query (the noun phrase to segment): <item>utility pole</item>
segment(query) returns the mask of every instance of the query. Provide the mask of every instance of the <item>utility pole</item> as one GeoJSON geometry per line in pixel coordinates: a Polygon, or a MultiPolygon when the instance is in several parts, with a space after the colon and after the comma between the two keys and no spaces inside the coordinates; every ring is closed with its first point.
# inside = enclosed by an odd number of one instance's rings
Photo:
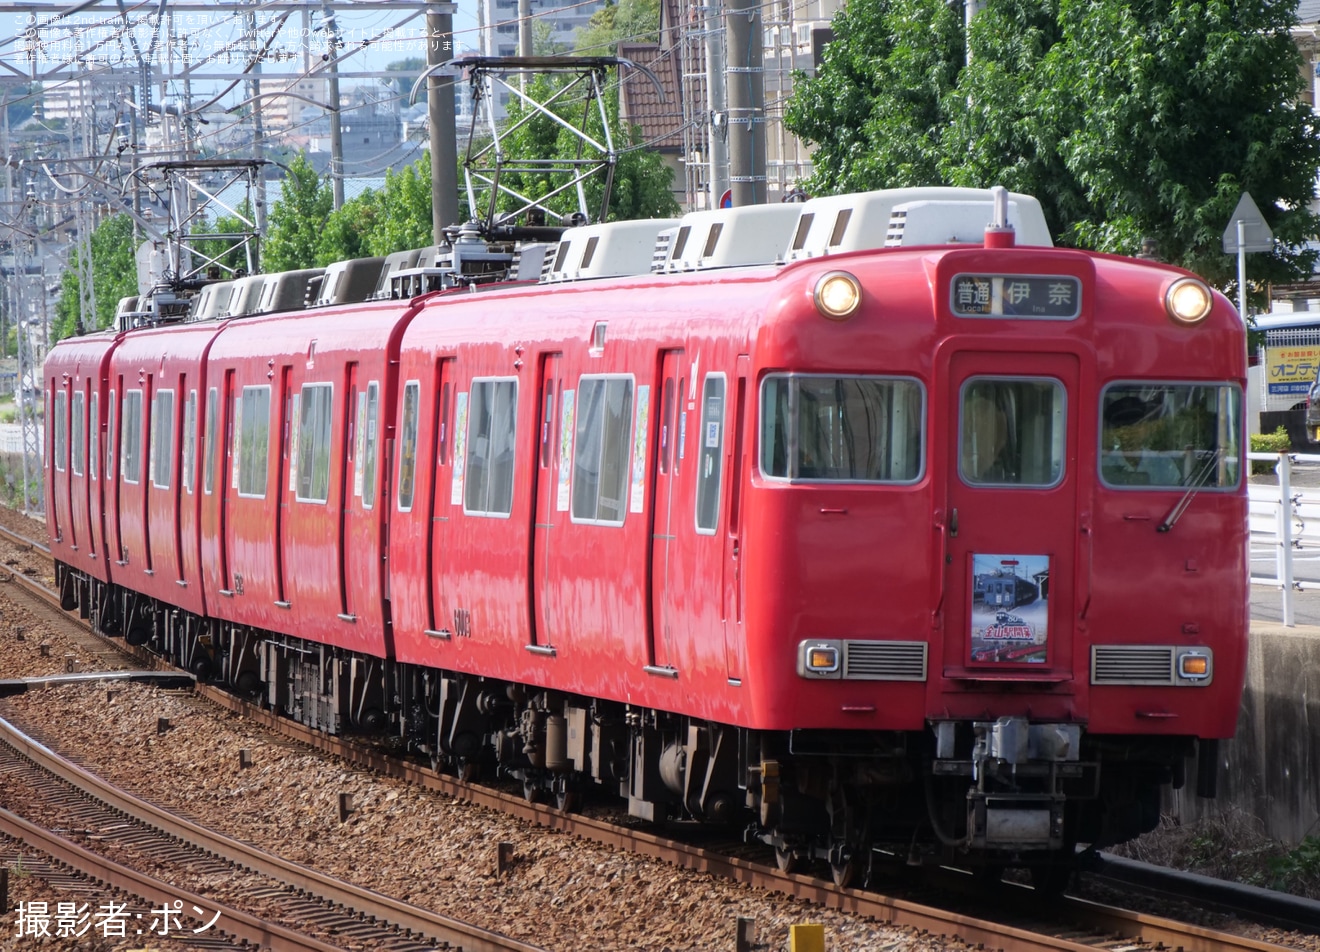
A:
{"type": "Polygon", "coordinates": [[[965,63],[970,66],[972,59],[972,49],[970,37],[972,22],[977,13],[979,13],[983,5],[982,0],[964,0],[965,32],[965,63]]]}
{"type": "Polygon", "coordinates": [[[736,207],[766,203],[766,150],[761,9],[756,0],[731,0],[726,17],[728,33],[728,129],[730,176],[732,204],[736,207]]]}
{"type": "MultiPolygon", "coordinates": [[[[248,97],[252,100],[251,106],[253,157],[259,164],[264,162],[264,143],[263,100],[261,96],[261,63],[257,53],[256,19],[255,8],[244,13],[245,28],[248,36],[250,54],[254,63],[248,83],[248,97]]],[[[265,235],[266,201],[265,166],[258,164],[254,202],[253,218],[258,235],[265,235]]],[[[252,262],[259,270],[259,260],[252,262]]],[[[343,203],[341,198],[336,207],[343,203]]]]}
{"type": "Polygon", "coordinates": [[[706,63],[707,120],[709,127],[708,163],[709,208],[718,207],[722,197],[729,188],[729,163],[726,98],[723,17],[719,0],[707,0],[704,35],[706,63]]]}
{"type": "Polygon", "coordinates": [[[444,226],[459,224],[454,85],[452,78],[439,76],[437,68],[453,56],[452,15],[440,12],[438,7],[429,7],[426,14],[428,33],[427,64],[431,72],[427,80],[428,100],[428,118],[431,160],[433,239],[436,244],[442,243],[444,226]]]}
{"type": "Polygon", "coordinates": [[[334,209],[339,210],[344,205],[344,183],[342,131],[340,113],[340,96],[337,60],[339,45],[337,20],[328,3],[323,1],[323,24],[326,32],[327,46],[329,104],[331,108],[329,113],[331,154],[330,168],[334,209]]]}
{"type": "MultiPolygon", "coordinates": [[[[518,0],[519,34],[519,56],[528,57],[533,56],[533,43],[531,9],[531,0],[518,0]]],[[[525,73],[522,81],[525,87],[525,73]]]]}

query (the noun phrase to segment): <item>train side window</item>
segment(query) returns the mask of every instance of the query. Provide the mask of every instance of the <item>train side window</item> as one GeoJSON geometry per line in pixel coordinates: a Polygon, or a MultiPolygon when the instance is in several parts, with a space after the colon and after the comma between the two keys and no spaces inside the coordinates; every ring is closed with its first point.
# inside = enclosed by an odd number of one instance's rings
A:
{"type": "Polygon", "coordinates": [[[55,402],[54,437],[54,461],[55,469],[59,472],[65,472],[65,461],[67,453],[67,430],[68,396],[65,391],[61,390],[56,393],[55,402]]]}
{"type": "Polygon", "coordinates": [[[301,390],[299,424],[296,499],[301,502],[326,502],[329,496],[330,454],[333,423],[333,384],[305,384],[301,390]]]}
{"type": "Polygon", "coordinates": [[[411,511],[415,487],[420,385],[420,381],[410,381],[405,384],[403,401],[400,448],[399,480],[397,496],[399,512],[411,511]]]}
{"type": "Polygon", "coordinates": [[[243,387],[240,402],[237,439],[238,445],[238,491],[240,496],[266,497],[269,462],[270,385],[243,387]]]}
{"type": "Polygon", "coordinates": [[[450,441],[450,410],[452,395],[452,384],[447,382],[442,386],[438,441],[439,445],[438,454],[438,465],[445,465],[449,463],[450,441]]]}
{"type": "Polygon", "coordinates": [[[160,390],[153,396],[150,443],[150,464],[152,484],[155,488],[168,489],[170,485],[173,454],[174,416],[175,395],[173,390],[160,390]]]}
{"type": "Polygon", "coordinates": [[[1240,480],[1241,432],[1241,390],[1229,384],[1142,381],[1111,384],[1101,393],[1099,457],[1101,479],[1107,486],[1173,490],[1189,487],[1211,490],[1236,488],[1240,480]]]}
{"type": "Polygon", "coordinates": [[[142,389],[126,391],[123,396],[123,404],[121,416],[121,475],[124,482],[137,485],[141,478],[141,467],[142,389]]]}
{"type": "Polygon", "coordinates": [[[86,442],[85,395],[80,391],[73,394],[72,403],[71,438],[71,466],[73,474],[80,477],[84,475],[85,463],[86,442]]]}
{"type": "Polygon", "coordinates": [[[464,495],[464,511],[469,514],[491,516],[508,516],[512,508],[516,438],[517,383],[515,379],[474,379],[469,396],[464,495]]]}
{"type": "Polygon", "coordinates": [[[371,381],[366,390],[365,437],[363,443],[363,451],[360,456],[363,476],[362,497],[363,507],[369,509],[373,507],[375,494],[379,395],[379,384],[371,381]]]}
{"type": "Polygon", "coordinates": [[[699,534],[713,534],[718,520],[720,500],[724,437],[724,421],[726,378],[723,373],[706,375],[703,387],[701,410],[700,450],[698,455],[696,527],[699,534]]]}
{"type": "Polygon", "coordinates": [[[90,399],[89,448],[88,453],[89,475],[92,481],[98,480],[98,472],[100,448],[99,430],[99,403],[98,394],[92,393],[90,399]]]}
{"type": "Polygon", "coordinates": [[[191,495],[194,491],[196,436],[196,416],[198,396],[196,390],[190,390],[185,405],[182,458],[181,463],[182,481],[185,491],[191,495]]]}
{"type": "Polygon", "coordinates": [[[106,431],[107,435],[105,451],[105,471],[107,479],[114,479],[115,443],[115,439],[118,432],[116,422],[117,399],[115,390],[110,390],[107,412],[108,418],[106,431]]]}
{"type": "Polygon", "coordinates": [[[628,503],[628,482],[631,474],[634,377],[628,375],[580,377],[572,477],[572,521],[617,526],[623,524],[628,503]]]}
{"type": "Polygon", "coordinates": [[[963,481],[971,485],[1052,486],[1063,478],[1066,429],[1066,404],[1063,383],[1052,378],[972,378],[963,384],[960,402],[959,472],[963,481]]]}
{"type": "Polygon", "coordinates": [[[779,374],[767,376],[762,384],[760,402],[760,471],[766,477],[796,481],[911,482],[919,478],[923,468],[924,392],[920,382],[906,378],[779,374]]]}
{"type": "Polygon", "coordinates": [[[218,449],[216,434],[218,411],[218,389],[213,387],[208,389],[206,411],[206,421],[204,439],[206,456],[204,476],[204,493],[208,495],[212,494],[214,487],[214,479],[216,460],[218,449]]]}

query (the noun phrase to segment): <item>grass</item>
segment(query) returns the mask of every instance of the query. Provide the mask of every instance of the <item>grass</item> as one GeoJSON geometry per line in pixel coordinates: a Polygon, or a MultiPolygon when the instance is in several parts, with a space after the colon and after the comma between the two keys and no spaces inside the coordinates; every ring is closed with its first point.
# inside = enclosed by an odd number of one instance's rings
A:
{"type": "Polygon", "coordinates": [[[1183,824],[1165,815],[1156,830],[1110,850],[1114,855],[1320,900],[1320,835],[1309,835],[1294,848],[1266,836],[1259,820],[1240,811],[1231,811],[1223,815],[1183,824]]]}

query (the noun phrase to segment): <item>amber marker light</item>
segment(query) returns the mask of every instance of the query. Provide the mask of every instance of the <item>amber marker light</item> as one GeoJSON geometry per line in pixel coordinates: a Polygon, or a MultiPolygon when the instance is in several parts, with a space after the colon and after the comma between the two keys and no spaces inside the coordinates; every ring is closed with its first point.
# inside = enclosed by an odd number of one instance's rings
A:
{"type": "Polygon", "coordinates": [[[1176,281],[1170,286],[1165,295],[1165,303],[1166,309],[1171,318],[1180,323],[1190,325],[1201,322],[1209,315],[1213,301],[1212,293],[1206,283],[1194,278],[1183,278],[1176,281]]]}
{"type": "Polygon", "coordinates": [[[1210,667],[1210,661],[1208,656],[1200,653],[1187,653],[1180,655],[1178,660],[1179,674],[1181,678],[1196,680],[1204,679],[1209,675],[1210,667]]]}
{"type": "Polygon", "coordinates": [[[858,280],[850,274],[842,271],[834,271],[821,276],[816,283],[814,293],[814,301],[818,310],[823,316],[832,320],[844,320],[851,316],[859,307],[861,298],[861,289],[858,280]]]}

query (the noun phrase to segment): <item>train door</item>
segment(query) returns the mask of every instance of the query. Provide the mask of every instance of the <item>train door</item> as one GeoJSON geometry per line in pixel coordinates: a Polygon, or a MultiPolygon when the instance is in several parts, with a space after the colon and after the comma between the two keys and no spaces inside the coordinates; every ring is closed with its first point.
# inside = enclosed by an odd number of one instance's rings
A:
{"type": "Polygon", "coordinates": [[[154,403],[157,384],[155,375],[147,374],[138,405],[140,428],[138,432],[144,436],[138,439],[137,453],[139,460],[145,458],[147,462],[146,472],[139,462],[138,478],[141,503],[142,548],[144,553],[146,575],[151,576],[155,571],[155,562],[152,544],[153,535],[153,522],[151,518],[152,491],[156,474],[152,472],[157,433],[155,428],[157,415],[154,403]],[[143,455],[141,444],[145,438],[147,452],[143,455]]]}
{"type": "Polygon", "coordinates": [[[1069,354],[1010,354],[955,352],[950,359],[947,538],[944,650],[945,672],[952,677],[1068,681],[1073,662],[1074,564],[1080,528],[1077,503],[1078,358],[1069,354]]]}
{"type": "Polygon", "coordinates": [[[336,544],[339,587],[340,610],[339,617],[344,620],[356,619],[355,605],[351,599],[347,565],[348,555],[347,537],[348,529],[348,510],[353,498],[353,458],[355,415],[359,382],[359,365],[356,361],[348,363],[345,396],[337,433],[344,435],[344,450],[337,455],[339,494],[337,509],[336,544]]]}
{"type": "Polygon", "coordinates": [[[447,594],[444,556],[453,505],[451,499],[454,464],[454,420],[456,396],[454,357],[438,360],[436,380],[438,403],[431,445],[435,447],[435,470],[430,496],[430,513],[425,527],[427,551],[428,632],[449,631],[453,616],[446,616],[447,594]]]}
{"type": "Polygon", "coordinates": [[[275,520],[274,534],[275,546],[275,605],[285,609],[292,607],[286,581],[287,535],[289,527],[289,503],[291,493],[296,489],[291,480],[291,458],[296,449],[291,443],[293,412],[293,396],[291,388],[292,366],[286,365],[281,368],[279,379],[279,390],[276,399],[281,411],[279,434],[280,447],[276,454],[277,466],[275,520]]]}
{"type": "Polygon", "coordinates": [[[535,475],[531,587],[531,644],[545,646],[553,644],[557,616],[553,610],[551,565],[561,480],[566,501],[569,471],[564,456],[565,447],[562,439],[559,408],[563,398],[563,389],[560,375],[561,353],[551,353],[542,356],[539,381],[539,414],[540,418],[535,475]]]}
{"type": "Polygon", "coordinates": [[[682,349],[662,352],[659,403],[659,429],[651,483],[654,492],[651,552],[651,585],[650,664],[658,669],[671,670],[676,667],[677,655],[674,642],[677,608],[675,600],[677,578],[675,557],[678,553],[675,538],[677,524],[675,509],[680,461],[679,420],[684,396],[682,392],[682,349]]]}
{"type": "Polygon", "coordinates": [[[224,383],[219,402],[217,427],[216,432],[221,435],[219,457],[222,462],[217,478],[220,510],[219,524],[221,579],[221,594],[232,596],[235,588],[232,568],[233,528],[230,512],[231,503],[230,474],[234,472],[236,451],[234,430],[236,413],[235,370],[229,369],[224,372],[224,383]]]}
{"type": "Polygon", "coordinates": [[[88,553],[95,554],[94,540],[89,535],[88,517],[89,507],[88,480],[86,474],[86,406],[85,383],[80,385],[75,381],[71,396],[70,445],[69,471],[71,488],[71,513],[75,544],[80,545],[86,544],[88,553]]]}
{"type": "Polygon", "coordinates": [[[101,558],[106,549],[105,542],[105,531],[100,480],[101,456],[101,431],[99,394],[96,390],[97,382],[89,380],[89,388],[88,455],[87,459],[88,473],[89,539],[91,546],[92,558],[101,558]]]}
{"type": "Polygon", "coordinates": [[[67,377],[54,380],[52,434],[52,457],[55,510],[51,515],[53,519],[52,535],[58,541],[64,542],[73,548],[77,548],[76,532],[71,518],[72,496],[67,447],[68,442],[69,396],[67,377]],[[68,538],[63,538],[67,530],[68,538]]]}
{"type": "Polygon", "coordinates": [[[743,619],[744,587],[742,564],[741,502],[745,455],[749,450],[745,445],[748,414],[748,393],[747,376],[750,361],[748,355],[739,355],[732,396],[733,430],[728,443],[729,485],[727,519],[724,543],[724,583],[722,587],[724,602],[723,611],[727,677],[733,681],[741,680],[745,648],[743,619]]]}

